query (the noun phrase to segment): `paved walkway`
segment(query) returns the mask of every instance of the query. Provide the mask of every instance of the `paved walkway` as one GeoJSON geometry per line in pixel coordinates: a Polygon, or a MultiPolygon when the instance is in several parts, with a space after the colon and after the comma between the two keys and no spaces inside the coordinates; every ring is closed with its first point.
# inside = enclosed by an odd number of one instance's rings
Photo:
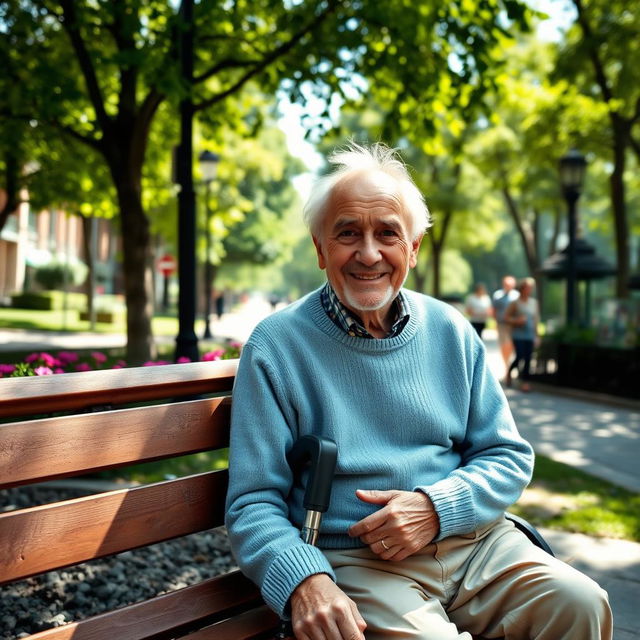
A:
{"type": "MultiPolygon", "coordinates": [[[[520,430],[538,452],[634,491],[640,491],[640,403],[623,403],[613,399],[585,394],[574,396],[559,394],[557,389],[543,389],[539,387],[527,394],[508,389],[507,396],[520,430]]],[[[640,640],[640,544],[610,539],[597,539],[582,535],[544,530],[544,534],[557,555],[591,576],[609,592],[615,623],[614,640],[640,640]]],[[[5,330],[0,329],[0,349],[54,349],[92,347],[98,348],[125,346],[125,336],[80,333],[71,334],[5,330]]],[[[216,338],[245,341],[256,321],[270,313],[270,306],[258,299],[252,299],[241,312],[225,314],[221,321],[212,322],[212,332],[216,338]]],[[[490,366],[500,378],[504,374],[496,345],[495,334],[488,331],[485,336],[490,366]]]]}

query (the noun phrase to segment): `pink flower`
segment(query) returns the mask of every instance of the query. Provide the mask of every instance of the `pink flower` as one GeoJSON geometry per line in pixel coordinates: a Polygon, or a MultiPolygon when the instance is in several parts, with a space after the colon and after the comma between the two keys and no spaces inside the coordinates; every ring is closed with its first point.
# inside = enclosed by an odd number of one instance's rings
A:
{"type": "Polygon", "coordinates": [[[171,364],[169,363],[171,362],[160,360],[156,361],[150,361],[146,362],[141,366],[159,366],[171,364]]]}
{"type": "Polygon", "coordinates": [[[55,374],[60,374],[65,373],[64,369],[58,367],[53,370],[54,375],[55,374]]]}
{"type": "Polygon", "coordinates": [[[91,355],[96,362],[97,364],[101,364],[105,362],[107,360],[107,356],[104,353],[95,351],[90,353],[92,354],[91,355]]]}
{"type": "Polygon", "coordinates": [[[81,363],[77,365],[76,365],[75,369],[79,372],[92,371],[91,366],[87,363],[81,363]]]}
{"type": "Polygon", "coordinates": [[[177,359],[177,363],[187,363],[191,362],[191,360],[190,358],[185,356],[182,356],[177,359]]]}
{"type": "Polygon", "coordinates": [[[241,349],[242,345],[242,343],[237,341],[231,341],[229,344],[230,347],[236,349],[241,349]]]}
{"type": "Polygon", "coordinates": [[[74,352],[68,351],[62,351],[57,354],[58,360],[63,366],[70,363],[77,362],[78,358],[78,354],[74,352]]]}
{"type": "Polygon", "coordinates": [[[211,351],[203,354],[202,359],[204,361],[215,361],[220,360],[225,351],[222,348],[217,350],[211,351]]]}
{"type": "Polygon", "coordinates": [[[0,364],[0,376],[5,375],[5,374],[10,375],[16,369],[15,365],[11,364],[0,364]]]}
{"type": "Polygon", "coordinates": [[[50,367],[45,366],[41,366],[34,369],[34,372],[36,376],[41,376],[50,375],[54,374],[50,367]]]}
{"type": "Polygon", "coordinates": [[[26,363],[32,363],[40,361],[47,367],[55,366],[60,363],[50,354],[45,352],[34,352],[26,357],[25,360],[26,363]]]}

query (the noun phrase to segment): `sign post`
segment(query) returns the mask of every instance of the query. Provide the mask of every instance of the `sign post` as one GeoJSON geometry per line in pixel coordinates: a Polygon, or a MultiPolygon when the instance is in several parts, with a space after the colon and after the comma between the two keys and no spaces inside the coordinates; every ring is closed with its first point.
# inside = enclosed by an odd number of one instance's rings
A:
{"type": "Polygon", "coordinates": [[[177,262],[174,256],[170,254],[166,254],[157,260],[156,266],[158,271],[163,275],[163,288],[162,305],[163,311],[167,311],[169,307],[169,293],[168,291],[169,279],[172,274],[176,272],[177,268],[177,262]]]}

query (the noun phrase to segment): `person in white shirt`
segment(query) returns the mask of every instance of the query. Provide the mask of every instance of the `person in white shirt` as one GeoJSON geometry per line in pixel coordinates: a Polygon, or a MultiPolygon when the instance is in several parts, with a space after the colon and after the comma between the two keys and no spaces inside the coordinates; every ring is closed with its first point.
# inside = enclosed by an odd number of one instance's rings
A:
{"type": "Polygon", "coordinates": [[[474,288],[472,293],[468,295],[465,301],[465,311],[472,325],[482,339],[482,333],[486,325],[487,319],[491,316],[492,310],[492,302],[487,292],[485,285],[481,283],[477,283],[474,288]]]}

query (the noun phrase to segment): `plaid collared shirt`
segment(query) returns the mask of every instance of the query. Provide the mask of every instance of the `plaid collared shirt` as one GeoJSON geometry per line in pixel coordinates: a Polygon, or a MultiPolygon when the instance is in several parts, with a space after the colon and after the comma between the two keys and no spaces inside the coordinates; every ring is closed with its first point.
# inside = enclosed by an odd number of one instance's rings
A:
{"type": "MultiPolygon", "coordinates": [[[[352,336],[370,339],[375,338],[364,327],[360,319],[342,304],[328,281],[321,291],[321,302],[324,309],[331,320],[341,329],[352,336]]],[[[409,319],[408,307],[401,291],[393,302],[394,313],[395,314],[392,326],[386,338],[390,338],[398,336],[405,326],[409,319]]]]}

